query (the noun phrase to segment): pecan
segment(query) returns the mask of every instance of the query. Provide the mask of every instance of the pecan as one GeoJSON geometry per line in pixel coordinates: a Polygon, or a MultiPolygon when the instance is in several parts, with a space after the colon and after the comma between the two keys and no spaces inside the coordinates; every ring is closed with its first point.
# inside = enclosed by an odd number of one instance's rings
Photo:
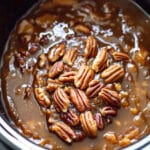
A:
{"type": "Polygon", "coordinates": [[[137,127],[132,126],[130,127],[129,127],[127,131],[125,133],[125,137],[129,138],[131,140],[137,138],[139,134],[139,128],[137,127]]]}
{"type": "Polygon", "coordinates": [[[24,55],[23,57],[21,53],[17,53],[15,57],[16,61],[20,67],[24,65],[26,61],[26,59],[24,55]]]}
{"type": "Polygon", "coordinates": [[[96,57],[93,62],[92,67],[92,69],[96,72],[100,72],[104,70],[107,66],[107,62],[108,58],[107,49],[105,46],[104,49],[103,47],[101,51],[98,51],[98,53],[96,57]]]}
{"type": "Polygon", "coordinates": [[[89,111],[85,111],[87,112],[81,113],[80,118],[81,125],[83,129],[83,130],[88,136],[92,137],[96,137],[97,135],[97,127],[96,122],[93,117],[92,113],[89,111]]]}
{"type": "Polygon", "coordinates": [[[115,64],[111,66],[105,70],[101,73],[101,77],[105,80],[106,83],[110,82],[114,82],[120,79],[124,76],[125,72],[123,68],[118,64],[115,64]]]}
{"type": "Polygon", "coordinates": [[[33,24],[32,24],[27,20],[25,19],[21,21],[17,29],[17,33],[20,34],[32,34],[34,32],[34,28],[33,24]]]}
{"type": "Polygon", "coordinates": [[[30,41],[31,43],[32,37],[32,36],[28,34],[23,35],[25,34],[22,35],[22,33],[19,38],[22,44],[25,45],[29,43],[30,41]]]}
{"type": "Polygon", "coordinates": [[[107,139],[106,140],[112,144],[116,144],[118,141],[115,133],[113,132],[106,132],[103,136],[103,138],[107,139]]]}
{"type": "Polygon", "coordinates": [[[39,56],[38,65],[41,69],[42,68],[46,65],[47,59],[46,55],[43,53],[39,56]]]}
{"type": "Polygon", "coordinates": [[[29,53],[34,54],[36,52],[40,49],[40,45],[37,43],[30,43],[29,46],[29,50],[28,48],[29,53]]]}
{"type": "Polygon", "coordinates": [[[86,42],[86,46],[84,54],[85,58],[88,58],[95,57],[97,53],[97,43],[96,39],[92,36],[89,36],[86,42]]]}
{"type": "Polygon", "coordinates": [[[32,90],[31,86],[29,86],[25,87],[24,95],[25,93],[24,98],[25,99],[27,99],[31,96],[32,90]]]}
{"type": "Polygon", "coordinates": [[[79,24],[75,26],[74,29],[77,33],[80,32],[87,34],[90,34],[90,30],[87,26],[80,24],[79,24]]]}
{"type": "Polygon", "coordinates": [[[56,122],[49,127],[49,130],[55,133],[63,140],[68,143],[71,143],[73,139],[74,141],[76,138],[76,134],[75,133],[68,125],[61,121],[58,121],[56,122]]]}
{"type": "Polygon", "coordinates": [[[96,113],[94,116],[95,122],[96,120],[97,128],[100,129],[104,129],[104,122],[101,114],[100,113],[96,113]]]}
{"type": "Polygon", "coordinates": [[[64,82],[73,82],[74,80],[75,74],[76,76],[76,71],[68,71],[70,72],[65,72],[65,73],[59,76],[59,81],[64,82]]]}
{"type": "Polygon", "coordinates": [[[124,147],[125,147],[131,144],[131,140],[129,138],[125,137],[120,140],[119,141],[119,146],[124,147]]]}
{"type": "Polygon", "coordinates": [[[84,112],[86,110],[90,110],[91,108],[90,102],[88,98],[83,91],[82,91],[78,89],[71,88],[70,91],[70,97],[72,102],[76,107],[79,112],[84,112]]]}
{"type": "Polygon", "coordinates": [[[129,56],[125,53],[121,52],[113,52],[112,55],[114,59],[114,60],[119,61],[128,61],[129,60],[129,56]]]}
{"type": "Polygon", "coordinates": [[[62,81],[61,83],[59,80],[55,80],[48,78],[47,82],[47,86],[46,87],[47,91],[51,92],[56,90],[57,88],[62,87],[63,87],[62,81]]]}
{"type": "Polygon", "coordinates": [[[55,46],[50,49],[48,53],[48,59],[50,62],[54,62],[58,60],[58,59],[64,55],[66,46],[64,45],[66,44],[62,43],[60,44],[55,46]]]}
{"type": "Polygon", "coordinates": [[[39,42],[42,46],[48,45],[49,41],[48,36],[47,35],[43,35],[39,42]]]}
{"type": "Polygon", "coordinates": [[[102,115],[103,116],[112,115],[113,116],[117,115],[117,110],[114,108],[110,106],[106,106],[101,109],[100,110],[100,111],[102,115]]]}
{"type": "Polygon", "coordinates": [[[77,53],[78,55],[77,51],[78,50],[76,50],[72,48],[66,52],[63,58],[63,62],[69,65],[70,66],[72,66],[77,57],[77,53]]]}
{"type": "Polygon", "coordinates": [[[54,97],[53,95],[55,107],[56,108],[58,112],[67,112],[68,108],[70,104],[70,101],[68,96],[63,89],[59,88],[54,92],[54,97]]]}
{"type": "Polygon", "coordinates": [[[89,84],[89,86],[86,91],[86,95],[90,98],[92,98],[96,97],[101,90],[105,85],[102,83],[101,84],[99,80],[92,80],[89,84]]]}
{"type": "Polygon", "coordinates": [[[65,122],[71,126],[76,126],[79,122],[79,117],[75,112],[70,109],[65,113],[63,113],[62,112],[61,117],[65,122]]]}
{"type": "Polygon", "coordinates": [[[79,130],[76,130],[75,133],[77,137],[76,138],[77,143],[78,142],[82,141],[85,137],[86,136],[84,132],[79,130]]]}
{"type": "Polygon", "coordinates": [[[39,15],[41,16],[36,17],[35,22],[35,23],[43,28],[46,28],[56,20],[56,16],[54,15],[49,14],[51,13],[45,13],[43,14],[39,15]]]}
{"type": "Polygon", "coordinates": [[[44,75],[42,75],[36,74],[35,76],[34,83],[36,86],[41,87],[45,86],[45,79],[44,75]]]}
{"type": "Polygon", "coordinates": [[[38,87],[39,88],[35,88],[34,91],[36,99],[40,105],[45,107],[49,107],[51,103],[49,95],[44,88],[38,87]]]}
{"type": "Polygon", "coordinates": [[[120,97],[118,93],[117,92],[110,89],[106,87],[104,87],[99,94],[100,99],[101,98],[109,104],[116,107],[120,108],[121,103],[120,102],[120,97]]]}
{"type": "Polygon", "coordinates": [[[77,88],[84,89],[88,86],[89,82],[94,78],[94,71],[92,69],[91,70],[89,66],[82,66],[77,73],[75,77],[74,83],[77,88]]]}
{"type": "Polygon", "coordinates": [[[64,65],[62,61],[60,61],[56,62],[49,70],[48,75],[49,78],[53,78],[57,76],[62,72],[63,72],[64,68],[64,65]]]}

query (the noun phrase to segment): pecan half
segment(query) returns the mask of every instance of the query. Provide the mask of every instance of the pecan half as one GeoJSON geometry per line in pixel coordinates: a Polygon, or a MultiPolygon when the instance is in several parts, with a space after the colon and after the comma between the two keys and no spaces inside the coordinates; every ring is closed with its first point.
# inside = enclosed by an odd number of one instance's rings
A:
{"type": "Polygon", "coordinates": [[[107,66],[107,62],[108,58],[107,49],[105,46],[104,49],[103,47],[101,51],[98,51],[98,53],[96,57],[93,62],[92,67],[92,69],[96,72],[100,72],[104,70],[107,66]]]}
{"type": "Polygon", "coordinates": [[[79,24],[75,26],[74,29],[77,33],[80,32],[87,34],[90,34],[90,30],[87,26],[80,24],[79,24]]]}
{"type": "Polygon", "coordinates": [[[46,87],[47,91],[51,92],[56,90],[57,88],[62,87],[63,87],[62,81],[61,83],[59,80],[55,80],[48,78],[47,82],[47,86],[46,87]]]}
{"type": "Polygon", "coordinates": [[[84,112],[86,110],[90,110],[91,108],[90,102],[88,98],[83,91],[82,91],[78,89],[71,88],[70,91],[70,97],[72,102],[75,106],[79,112],[84,112]]]}
{"type": "Polygon", "coordinates": [[[120,101],[120,97],[118,93],[117,92],[110,89],[106,87],[104,87],[101,91],[100,93],[99,91],[99,97],[105,101],[109,104],[118,108],[120,108],[121,104],[120,101]]]}
{"type": "Polygon", "coordinates": [[[85,65],[81,66],[81,67],[77,73],[75,77],[74,83],[77,88],[84,89],[88,86],[89,82],[94,78],[94,71],[92,69],[91,70],[89,66],[83,66],[85,65]]]}
{"type": "Polygon", "coordinates": [[[102,116],[113,115],[111,116],[116,116],[117,114],[117,110],[114,108],[110,106],[106,106],[101,109],[100,110],[100,111],[102,115],[102,116]]]}
{"type": "Polygon", "coordinates": [[[81,113],[80,118],[81,125],[83,129],[83,130],[88,136],[92,137],[96,137],[97,135],[97,128],[96,121],[95,121],[91,112],[92,111],[87,111],[83,113],[81,113]]]}
{"type": "Polygon", "coordinates": [[[101,130],[104,129],[104,122],[101,114],[100,113],[96,113],[94,116],[95,122],[96,120],[97,128],[101,130]]]}
{"type": "Polygon", "coordinates": [[[125,53],[121,52],[113,52],[112,55],[114,59],[114,60],[119,61],[128,61],[129,60],[129,56],[125,53]]]}
{"type": "Polygon", "coordinates": [[[54,97],[54,103],[55,107],[58,112],[67,112],[68,108],[70,104],[70,101],[68,96],[63,89],[59,88],[54,92],[54,94],[53,99],[54,97]]]}
{"type": "Polygon", "coordinates": [[[36,99],[40,105],[45,107],[49,107],[51,103],[49,95],[44,88],[38,87],[39,88],[35,88],[34,91],[36,99]]]}
{"type": "Polygon", "coordinates": [[[114,82],[120,79],[124,76],[125,72],[123,68],[118,64],[115,64],[111,66],[105,70],[101,73],[101,77],[105,80],[106,83],[110,82],[114,82]]]}
{"type": "Polygon", "coordinates": [[[49,41],[48,36],[47,35],[43,35],[40,40],[39,43],[43,46],[48,45],[49,41]]]}
{"type": "Polygon", "coordinates": [[[35,77],[34,81],[34,85],[36,85],[36,87],[41,87],[45,86],[46,82],[45,80],[45,76],[43,75],[36,74],[35,77]]]}
{"type": "Polygon", "coordinates": [[[76,50],[72,48],[68,50],[65,54],[63,58],[63,62],[69,65],[70,66],[72,66],[77,57],[78,53],[77,50],[76,50]]]}
{"type": "Polygon", "coordinates": [[[60,75],[59,77],[59,81],[64,82],[73,82],[74,80],[75,74],[76,76],[76,71],[68,71],[70,72],[65,72],[65,73],[60,75]]]}
{"type": "Polygon", "coordinates": [[[64,55],[66,46],[64,45],[66,44],[62,43],[60,44],[55,46],[50,49],[48,53],[48,59],[50,62],[54,62],[58,60],[58,59],[64,55]]]}
{"type": "Polygon", "coordinates": [[[96,97],[103,87],[105,87],[105,86],[102,82],[101,84],[99,80],[92,80],[89,84],[89,86],[86,91],[86,95],[90,98],[92,98],[96,97]]]}
{"type": "Polygon", "coordinates": [[[61,117],[65,122],[71,126],[76,126],[79,122],[79,117],[73,110],[69,109],[66,113],[63,113],[62,112],[61,117]]]}
{"type": "Polygon", "coordinates": [[[106,132],[103,136],[104,140],[105,139],[112,144],[116,144],[118,141],[116,134],[113,132],[106,132]]]}
{"type": "Polygon", "coordinates": [[[63,72],[64,68],[64,65],[62,61],[60,61],[56,62],[49,70],[48,75],[49,78],[53,78],[57,76],[62,72],[63,72]]]}
{"type": "Polygon", "coordinates": [[[43,14],[39,15],[41,16],[36,17],[35,22],[35,23],[43,28],[48,28],[49,25],[53,23],[56,19],[57,17],[54,15],[49,14],[51,13],[45,13],[43,14]]]}
{"type": "Polygon", "coordinates": [[[33,24],[31,24],[28,20],[24,19],[20,22],[20,23],[18,27],[17,28],[17,33],[20,34],[32,34],[34,32],[34,28],[33,24]]]}
{"type": "Polygon", "coordinates": [[[86,46],[84,54],[85,58],[91,58],[96,56],[97,52],[97,41],[93,36],[89,36],[86,42],[86,46]]]}
{"type": "Polygon", "coordinates": [[[63,140],[68,143],[71,143],[73,139],[74,141],[76,138],[76,134],[75,133],[68,125],[61,121],[58,121],[56,122],[51,126],[49,128],[50,131],[55,133],[63,140]]]}
{"type": "Polygon", "coordinates": [[[86,136],[84,132],[79,130],[76,130],[75,133],[77,137],[75,140],[78,142],[82,141],[86,136]]]}
{"type": "Polygon", "coordinates": [[[46,54],[43,53],[39,56],[38,61],[38,65],[41,69],[42,68],[46,65],[47,59],[46,54]]]}

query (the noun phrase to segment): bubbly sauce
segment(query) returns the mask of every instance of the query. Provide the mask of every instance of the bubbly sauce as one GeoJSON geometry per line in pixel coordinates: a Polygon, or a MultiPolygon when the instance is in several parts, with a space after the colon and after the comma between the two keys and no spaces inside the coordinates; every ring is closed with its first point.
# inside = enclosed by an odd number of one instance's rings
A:
{"type": "MultiPolygon", "coordinates": [[[[18,131],[21,128],[20,132],[28,138],[38,144],[50,149],[68,150],[70,149],[74,150],[78,149],[83,150],[97,150],[118,149],[129,145],[150,133],[150,61],[149,51],[150,45],[149,39],[150,31],[150,24],[149,20],[145,15],[129,2],[123,1],[109,1],[105,0],[101,1],[95,0],[92,1],[88,0],[79,1],[73,0],[52,0],[54,1],[47,0],[42,2],[21,19],[11,33],[3,60],[2,75],[2,83],[3,95],[10,115],[18,127],[18,131]],[[118,111],[117,116],[108,118],[112,123],[106,125],[104,129],[99,131],[96,138],[86,138],[79,142],[74,142],[71,144],[67,144],[53,133],[49,132],[45,115],[45,110],[40,107],[34,95],[33,89],[34,85],[34,76],[33,71],[38,60],[38,56],[42,53],[46,53],[55,45],[63,41],[66,41],[67,48],[74,47],[83,52],[85,48],[85,41],[89,35],[94,35],[98,42],[99,47],[110,46],[116,51],[121,51],[127,53],[131,60],[124,65],[125,74],[121,82],[121,89],[119,92],[121,96],[121,107],[118,111]],[[108,138],[104,138],[107,133],[114,133],[118,141],[113,143],[113,140],[108,138]],[[86,26],[86,29],[75,29],[76,24],[86,26]],[[22,53],[18,60],[18,56],[22,51],[22,53]],[[21,61],[25,61],[25,64],[21,61]]],[[[85,64],[85,59],[78,57],[73,64],[74,69],[79,69],[80,65],[85,64]]],[[[98,74],[95,78],[100,79],[98,74]]],[[[40,72],[44,74],[44,69],[40,72]]]]}

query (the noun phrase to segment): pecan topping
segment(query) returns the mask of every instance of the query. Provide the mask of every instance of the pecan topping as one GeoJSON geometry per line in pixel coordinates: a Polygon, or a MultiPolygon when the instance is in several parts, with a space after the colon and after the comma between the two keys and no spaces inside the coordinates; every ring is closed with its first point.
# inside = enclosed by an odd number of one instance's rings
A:
{"type": "Polygon", "coordinates": [[[51,92],[56,90],[57,88],[62,87],[63,87],[62,81],[61,83],[59,80],[55,80],[48,78],[47,82],[47,86],[46,87],[47,91],[51,92]]]}
{"type": "Polygon", "coordinates": [[[76,126],[79,122],[79,117],[75,112],[70,109],[65,113],[61,114],[61,118],[68,124],[71,126],[76,126]]]}
{"type": "Polygon", "coordinates": [[[17,29],[17,33],[20,34],[32,34],[34,32],[34,28],[33,24],[32,24],[27,20],[25,19],[21,21],[17,29]]]}
{"type": "Polygon", "coordinates": [[[48,44],[49,42],[48,36],[47,35],[43,35],[39,42],[42,46],[44,46],[48,44]]]}
{"type": "Polygon", "coordinates": [[[103,117],[104,116],[110,115],[115,116],[117,114],[117,110],[114,108],[110,106],[106,106],[101,109],[100,110],[100,111],[103,117]]]}
{"type": "Polygon", "coordinates": [[[117,61],[128,61],[129,60],[129,56],[125,53],[121,52],[113,52],[112,54],[113,58],[117,61]]]}
{"type": "Polygon", "coordinates": [[[99,94],[100,99],[101,98],[109,104],[116,107],[120,108],[120,104],[121,106],[120,101],[120,97],[118,93],[117,92],[110,89],[106,87],[104,87],[99,94]]]}
{"type": "Polygon", "coordinates": [[[59,76],[59,81],[64,82],[73,82],[74,80],[74,76],[75,78],[76,72],[74,71],[68,71],[70,72],[65,72],[65,73],[59,76]]]}
{"type": "Polygon", "coordinates": [[[46,55],[44,53],[40,55],[38,61],[38,65],[41,69],[42,68],[46,65],[47,59],[46,55]]]}
{"type": "Polygon", "coordinates": [[[68,108],[70,104],[70,101],[68,96],[63,89],[59,88],[54,92],[54,97],[53,95],[55,107],[56,108],[58,112],[67,112],[68,108]]]}
{"type": "Polygon", "coordinates": [[[89,36],[86,42],[86,46],[84,55],[86,59],[87,58],[95,57],[97,53],[97,43],[96,39],[92,36],[89,36]]]}
{"type": "Polygon", "coordinates": [[[50,49],[48,53],[48,59],[50,62],[54,62],[58,60],[58,59],[64,55],[66,46],[64,45],[66,44],[62,43],[60,44],[55,46],[50,49]]]}
{"type": "Polygon", "coordinates": [[[86,95],[90,98],[92,98],[96,97],[101,90],[105,85],[102,83],[101,84],[99,80],[92,80],[89,84],[89,86],[86,91],[86,95]]]}
{"type": "Polygon", "coordinates": [[[41,87],[45,86],[45,79],[44,75],[42,75],[36,74],[35,77],[34,81],[36,86],[41,87]]]}
{"type": "Polygon", "coordinates": [[[62,72],[63,72],[64,68],[64,65],[62,61],[60,61],[56,62],[49,70],[48,75],[49,78],[53,78],[57,76],[62,72]]]}
{"type": "Polygon", "coordinates": [[[85,137],[85,133],[83,131],[77,130],[76,129],[75,133],[77,137],[76,140],[78,142],[82,141],[85,137]]]}
{"type": "Polygon", "coordinates": [[[84,112],[86,110],[90,110],[91,108],[90,102],[88,98],[83,91],[82,91],[78,89],[71,88],[70,91],[70,97],[73,104],[75,105],[79,112],[84,112]]]}
{"type": "Polygon", "coordinates": [[[92,137],[96,137],[97,135],[97,127],[96,122],[93,117],[92,113],[89,111],[85,111],[87,112],[81,113],[80,118],[81,125],[84,131],[88,136],[92,137]]]}
{"type": "Polygon", "coordinates": [[[74,29],[77,33],[80,32],[87,34],[90,34],[90,30],[87,26],[80,24],[79,24],[75,26],[74,29]]]}
{"type": "Polygon", "coordinates": [[[78,55],[77,51],[78,50],[76,50],[72,48],[66,52],[63,58],[63,62],[69,65],[70,66],[72,66],[77,57],[77,53],[78,55]]]}
{"type": "Polygon", "coordinates": [[[104,137],[106,140],[112,144],[116,144],[118,141],[118,140],[115,133],[113,132],[107,132],[103,135],[103,139],[104,137]]]}
{"type": "Polygon", "coordinates": [[[105,70],[101,73],[101,77],[105,80],[106,83],[110,82],[114,82],[120,79],[124,76],[125,72],[123,68],[118,64],[115,64],[111,66],[105,70]]]}
{"type": "Polygon", "coordinates": [[[37,43],[30,43],[29,49],[28,50],[30,54],[34,54],[36,52],[40,49],[40,45],[37,43]]]}
{"type": "Polygon", "coordinates": [[[74,141],[76,138],[76,134],[75,133],[68,125],[61,121],[58,121],[56,122],[49,127],[49,130],[55,133],[63,140],[68,143],[71,143],[73,139],[74,141]]]}
{"type": "Polygon", "coordinates": [[[95,122],[96,120],[97,128],[100,129],[104,129],[104,122],[101,114],[100,113],[96,113],[94,116],[95,122]]]}
{"type": "Polygon", "coordinates": [[[101,51],[98,51],[98,53],[94,61],[93,60],[92,69],[96,72],[100,72],[104,70],[107,66],[107,64],[108,56],[106,47],[104,47],[104,49],[103,47],[101,51]]]}
{"type": "Polygon", "coordinates": [[[49,95],[44,88],[38,87],[40,88],[35,88],[34,90],[36,99],[40,105],[45,107],[49,107],[51,103],[49,96],[49,95]]]}
{"type": "Polygon", "coordinates": [[[91,70],[89,66],[82,66],[77,73],[75,77],[74,83],[77,88],[84,89],[88,86],[89,82],[94,78],[94,71],[92,69],[91,70]]]}

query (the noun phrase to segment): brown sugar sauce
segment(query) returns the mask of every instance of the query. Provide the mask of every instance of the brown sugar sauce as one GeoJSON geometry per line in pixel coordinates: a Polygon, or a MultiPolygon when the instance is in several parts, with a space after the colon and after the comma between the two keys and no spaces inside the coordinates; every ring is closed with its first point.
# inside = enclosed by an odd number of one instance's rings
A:
{"type": "MultiPolygon", "coordinates": [[[[150,23],[145,14],[133,7],[131,3],[122,1],[92,0],[94,1],[86,0],[81,1],[71,0],[52,0],[54,1],[47,0],[41,2],[18,22],[10,35],[3,60],[2,74],[1,78],[2,82],[3,95],[10,115],[21,133],[32,141],[44,147],[51,149],[67,150],[71,149],[74,150],[78,149],[83,150],[96,150],[119,149],[127,146],[137,141],[150,133],[150,56],[149,52],[150,44],[149,40],[150,30],[150,23]],[[74,138],[73,135],[69,135],[72,141],[68,143],[63,141],[56,128],[57,117],[60,122],[64,122],[75,131],[83,131],[84,137],[74,138]],[[69,110],[72,109],[79,117],[77,125],[73,126],[59,116],[66,113],[65,109],[69,110]],[[95,96],[91,98],[91,94],[93,94],[96,89],[90,94],[87,91],[92,80],[97,80],[104,85],[95,96]],[[79,95],[85,99],[84,94],[90,102],[90,104],[86,101],[83,109],[79,108],[77,103],[79,95]],[[98,124],[94,116],[97,113],[103,116],[103,127],[98,128],[98,124]],[[109,106],[114,110],[109,114],[104,115],[102,111],[105,106],[109,106]],[[107,77],[105,70],[116,63],[116,68],[122,66],[117,70],[113,71],[114,68],[110,69],[109,74],[110,78],[107,77]],[[72,78],[64,78],[60,79],[61,74],[73,71],[72,78]],[[47,82],[54,82],[57,81],[57,87],[48,87],[47,82]],[[102,54],[98,57],[98,52],[102,53],[103,49],[107,54],[107,61],[102,54]],[[44,98],[39,94],[45,87],[47,91],[44,98]],[[86,117],[86,112],[92,113],[91,122],[86,117]],[[105,92],[116,91],[112,95],[104,97],[105,92]],[[85,81],[79,78],[79,74],[85,74],[85,81]],[[74,51],[64,58],[66,52],[71,50],[74,51]],[[92,122],[95,126],[95,130],[89,125],[92,122]],[[71,96],[71,89],[75,94],[76,92],[76,96],[71,96]],[[59,106],[59,101],[64,101],[63,105],[59,106]],[[86,129],[84,121],[88,123],[86,129]],[[59,65],[54,66],[58,61],[59,65]],[[113,95],[116,99],[113,101],[113,95]],[[51,123],[51,114],[53,118],[51,123]],[[116,72],[117,76],[113,76],[116,72]],[[87,44],[89,39],[89,45],[87,44]],[[70,102],[66,100],[68,98],[70,102]]],[[[64,129],[65,132],[69,132],[64,129]]]]}

